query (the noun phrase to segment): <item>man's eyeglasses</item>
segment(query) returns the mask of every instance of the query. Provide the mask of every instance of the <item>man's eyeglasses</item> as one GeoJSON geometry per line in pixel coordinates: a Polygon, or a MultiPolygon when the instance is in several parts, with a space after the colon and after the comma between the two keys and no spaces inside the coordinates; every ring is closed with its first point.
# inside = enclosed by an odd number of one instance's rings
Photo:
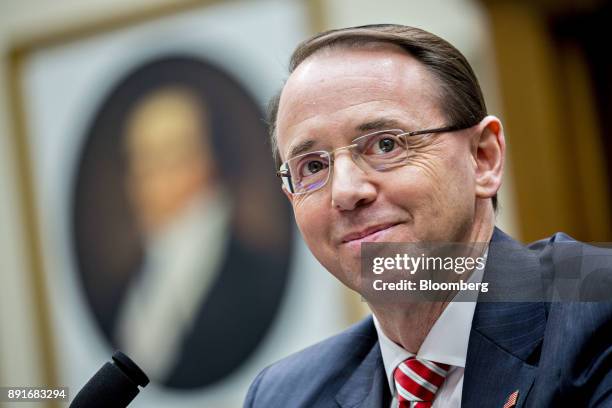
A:
{"type": "Polygon", "coordinates": [[[410,155],[409,138],[418,135],[449,132],[465,129],[472,126],[448,126],[445,127],[407,132],[397,129],[381,130],[358,137],[348,146],[340,147],[330,152],[323,150],[310,152],[298,155],[284,162],[277,173],[287,191],[293,195],[307,194],[323,187],[331,177],[335,154],[342,150],[349,150],[355,163],[365,170],[364,164],[377,171],[384,171],[404,164],[410,155]]]}

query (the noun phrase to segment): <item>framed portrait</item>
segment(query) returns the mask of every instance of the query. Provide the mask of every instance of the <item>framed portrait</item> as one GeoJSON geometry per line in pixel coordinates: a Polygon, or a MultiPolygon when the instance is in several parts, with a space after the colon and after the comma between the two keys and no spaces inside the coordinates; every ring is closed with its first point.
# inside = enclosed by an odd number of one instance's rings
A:
{"type": "Polygon", "coordinates": [[[153,382],[132,404],[137,407],[241,406],[248,384],[264,366],[346,325],[341,289],[312,257],[294,229],[290,208],[280,190],[267,138],[265,106],[284,81],[287,61],[293,47],[312,31],[312,2],[266,0],[194,3],[90,29],[86,27],[55,39],[21,47],[13,73],[18,83],[18,102],[23,124],[19,138],[30,173],[40,251],[41,266],[33,273],[46,289],[48,330],[44,335],[52,345],[54,382],[70,387],[74,395],[116,348],[123,351],[145,370],[153,382]]]}

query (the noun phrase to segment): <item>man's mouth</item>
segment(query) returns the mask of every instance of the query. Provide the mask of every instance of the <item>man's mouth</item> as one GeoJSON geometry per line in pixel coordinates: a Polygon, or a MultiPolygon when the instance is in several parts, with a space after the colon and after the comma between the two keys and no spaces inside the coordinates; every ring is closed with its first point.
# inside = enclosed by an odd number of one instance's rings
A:
{"type": "Polygon", "coordinates": [[[342,243],[358,243],[372,241],[376,241],[376,238],[383,235],[388,230],[399,224],[397,223],[386,223],[384,224],[380,224],[373,226],[354,232],[350,233],[346,235],[342,238],[342,243]]]}

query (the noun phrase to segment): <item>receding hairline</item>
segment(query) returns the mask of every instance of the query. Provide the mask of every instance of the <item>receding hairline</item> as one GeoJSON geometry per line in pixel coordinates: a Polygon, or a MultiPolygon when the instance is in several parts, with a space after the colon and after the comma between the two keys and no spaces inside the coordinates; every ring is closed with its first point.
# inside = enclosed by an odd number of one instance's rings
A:
{"type": "Polygon", "coordinates": [[[304,41],[296,48],[291,56],[289,64],[289,74],[311,55],[313,55],[324,49],[332,49],[336,47],[348,47],[361,48],[366,47],[370,44],[379,44],[396,45],[403,49],[405,52],[409,53],[405,47],[406,38],[396,30],[410,31],[415,38],[420,35],[428,36],[431,39],[435,39],[452,46],[448,42],[433,34],[419,28],[389,24],[367,26],[353,27],[331,30],[319,34],[304,41]]]}
{"type": "Polygon", "coordinates": [[[322,55],[320,54],[328,55],[334,52],[347,50],[384,51],[396,51],[414,58],[414,56],[401,46],[397,44],[376,39],[371,39],[367,40],[356,41],[347,40],[334,42],[315,49],[303,57],[295,66],[290,69],[290,73],[293,73],[297,68],[310,59],[322,55]]]}

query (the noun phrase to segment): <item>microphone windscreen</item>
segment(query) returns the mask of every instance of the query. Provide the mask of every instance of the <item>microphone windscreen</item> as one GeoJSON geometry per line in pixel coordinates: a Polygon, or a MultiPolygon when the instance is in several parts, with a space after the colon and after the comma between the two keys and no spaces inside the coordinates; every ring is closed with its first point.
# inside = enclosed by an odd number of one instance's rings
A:
{"type": "Polygon", "coordinates": [[[146,375],[126,356],[122,353],[118,352],[113,356],[114,363],[108,362],[95,374],[77,394],[71,404],[69,408],[124,408],[134,399],[139,392],[138,385],[145,386],[149,381],[146,375]]]}

